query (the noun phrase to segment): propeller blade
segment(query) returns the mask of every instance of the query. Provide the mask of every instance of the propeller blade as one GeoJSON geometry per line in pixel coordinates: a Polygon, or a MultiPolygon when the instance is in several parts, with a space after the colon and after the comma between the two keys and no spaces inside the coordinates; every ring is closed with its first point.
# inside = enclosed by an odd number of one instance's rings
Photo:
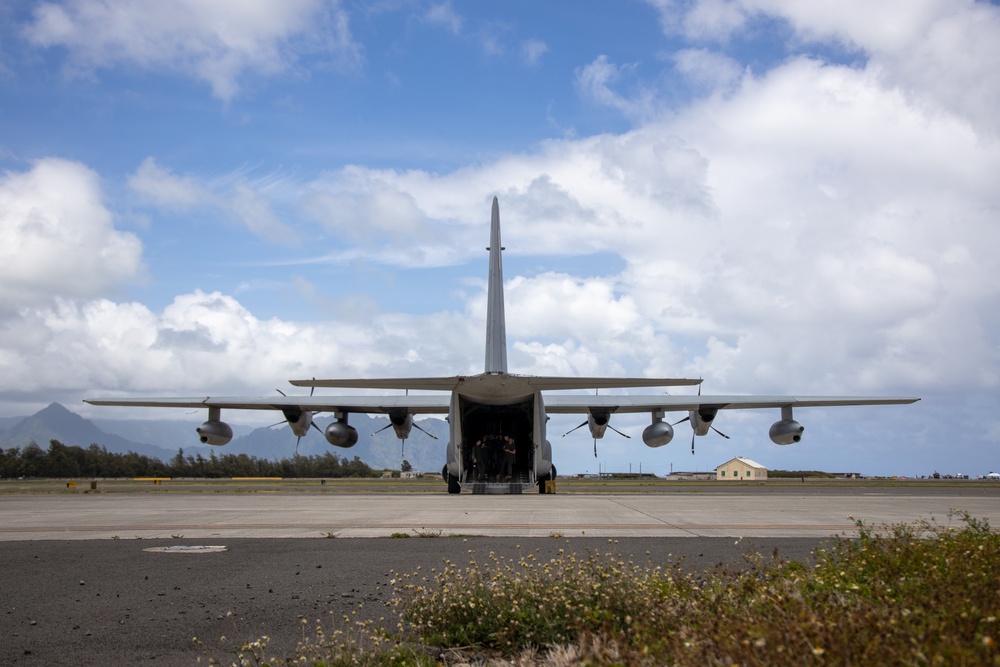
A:
{"type": "Polygon", "coordinates": [[[616,433],[628,439],[631,439],[631,436],[628,435],[609,425],[608,423],[607,427],[614,431],[616,433]]]}
{"type": "MultiPolygon", "coordinates": [[[[699,434],[692,427],[691,432],[691,456],[694,456],[694,437],[699,434]]],[[[701,386],[699,383],[698,388],[698,396],[701,396],[701,386]]],[[[683,421],[686,419],[691,419],[691,415],[689,415],[680,421],[683,421]]],[[[674,426],[681,423],[682,422],[677,422],[674,426]]],[[[692,422],[691,427],[695,426],[692,422]]]]}
{"type": "Polygon", "coordinates": [[[282,390],[278,389],[275,390],[280,394],[285,397],[287,397],[287,396],[282,390]]]}
{"type": "Polygon", "coordinates": [[[270,425],[268,428],[272,428],[279,425],[283,424],[288,423],[287,419],[275,423],[270,425]]]}
{"type": "Polygon", "coordinates": [[[296,441],[295,450],[295,455],[297,458],[298,454],[298,450],[299,444],[303,436],[299,436],[296,441]]]}
{"type": "Polygon", "coordinates": [[[597,452],[597,447],[596,442],[597,444],[597,439],[595,438],[593,442],[594,442],[594,455],[596,459],[598,455],[597,452]]]}
{"type": "Polygon", "coordinates": [[[686,417],[685,417],[677,422],[675,422],[671,425],[675,426],[686,421],[688,421],[690,420],[690,416],[686,417]]]}
{"type": "Polygon", "coordinates": [[[323,431],[315,422],[311,422],[311,426],[316,429],[316,430],[322,434],[324,433],[323,431]]]}
{"type": "Polygon", "coordinates": [[[392,426],[391,422],[390,424],[388,424],[384,427],[372,433],[372,437],[377,434],[382,432],[382,431],[386,430],[392,426]]]}
{"type": "Polygon", "coordinates": [[[431,434],[414,422],[412,426],[417,429],[424,433],[433,439],[437,440],[439,438],[438,437],[432,434],[431,434]]]}
{"type": "Polygon", "coordinates": [[[721,436],[726,439],[730,439],[730,437],[717,429],[713,426],[712,429],[714,431],[721,436]]]}
{"type": "Polygon", "coordinates": [[[580,424],[564,434],[563,434],[562,438],[569,434],[578,429],[588,424],[588,421],[585,421],[580,424]]]}

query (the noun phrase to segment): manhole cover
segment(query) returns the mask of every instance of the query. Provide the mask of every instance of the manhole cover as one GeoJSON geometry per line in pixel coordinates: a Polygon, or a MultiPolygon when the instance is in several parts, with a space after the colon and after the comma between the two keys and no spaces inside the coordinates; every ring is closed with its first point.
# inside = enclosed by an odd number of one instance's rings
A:
{"type": "Polygon", "coordinates": [[[159,553],[215,553],[227,551],[227,547],[222,545],[174,545],[172,546],[144,548],[144,552],[159,553]]]}

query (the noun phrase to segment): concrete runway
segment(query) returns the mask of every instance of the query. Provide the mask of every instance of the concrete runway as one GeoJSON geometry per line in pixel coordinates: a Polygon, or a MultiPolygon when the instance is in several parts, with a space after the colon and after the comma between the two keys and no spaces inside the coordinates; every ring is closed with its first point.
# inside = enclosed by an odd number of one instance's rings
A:
{"type": "Polygon", "coordinates": [[[712,491],[711,486],[691,488],[681,492],[640,495],[558,495],[486,496],[434,494],[301,494],[297,493],[187,494],[85,494],[0,496],[0,540],[169,538],[318,537],[332,534],[341,537],[384,537],[396,533],[426,532],[501,537],[546,537],[554,533],[572,537],[823,537],[853,530],[856,519],[875,525],[930,519],[945,523],[951,510],[962,510],[1000,525],[1000,487],[938,487],[806,486],[795,485],[742,487],[712,491]]]}
{"type": "Polygon", "coordinates": [[[1000,487],[976,487],[945,489],[846,487],[803,488],[751,487],[735,491],[651,495],[459,496],[416,494],[361,495],[243,494],[141,494],[13,495],[0,497],[0,558],[5,572],[0,582],[0,665],[108,665],[127,664],[192,665],[205,654],[191,641],[196,635],[227,665],[234,645],[266,634],[271,636],[269,655],[287,656],[319,618],[328,629],[353,612],[364,618],[394,617],[384,603],[393,595],[389,581],[398,574],[439,567],[445,557],[459,563],[493,553],[508,557],[537,550],[540,557],[566,552],[610,551],[654,564],[678,562],[698,572],[720,563],[739,565],[745,552],[772,553],[802,561],[831,534],[853,534],[851,515],[872,524],[931,519],[948,524],[950,510],[959,509],[1000,526],[1000,487]],[[225,551],[174,550],[156,553],[153,547],[221,546],[225,551]],[[411,539],[371,538],[393,533],[411,533],[411,539]],[[442,539],[419,538],[416,534],[469,535],[442,539]]]}

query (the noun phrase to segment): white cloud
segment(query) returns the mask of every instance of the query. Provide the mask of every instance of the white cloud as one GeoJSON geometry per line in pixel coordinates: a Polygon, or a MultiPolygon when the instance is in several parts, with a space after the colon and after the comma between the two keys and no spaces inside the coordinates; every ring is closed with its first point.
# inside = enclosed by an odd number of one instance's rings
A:
{"type": "Polygon", "coordinates": [[[576,70],[575,81],[579,90],[599,103],[617,109],[624,115],[634,121],[648,121],[654,116],[654,110],[655,94],[641,83],[633,84],[631,94],[624,94],[614,88],[625,79],[634,78],[635,64],[619,66],[612,63],[606,55],[600,55],[592,62],[576,70]]]}
{"type": "Polygon", "coordinates": [[[258,236],[278,244],[291,245],[298,241],[298,234],[272,210],[272,198],[268,196],[269,191],[280,189],[280,179],[266,178],[253,181],[240,174],[206,183],[202,183],[192,175],[178,176],[158,164],[153,157],[145,159],[136,171],[127,178],[128,186],[144,201],[166,211],[190,211],[194,209],[217,209],[258,236]]]}
{"type": "Polygon", "coordinates": [[[0,309],[7,310],[33,305],[54,297],[91,298],[116,289],[125,281],[135,278],[141,269],[142,246],[136,235],[114,229],[112,213],[104,207],[98,175],[77,162],[50,158],[39,161],[27,172],[5,172],[0,178],[0,309]]]}
{"type": "Polygon", "coordinates": [[[463,20],[454,10],[450,1],[447,1],[431,6],[424,15],[425,20],[429,23],[441,26],[456,35],[460,35],[462,31],[463,20]]]}
{"type": "Polygon", "coordinates": [[[793,29],[795,37],[804,42],[832,42],[862,51],[868,58],[868,68],[884,78],[887,86],[897,86],[922,103],[932,104],[990,130],[994,134],[1000,133],[1000,123],[995,112],[1000,105],[1000,91],[995,84],[995,73],[1000,67],[1000,40],[995,39],[1000,27],[1000,8],[992,3],[969,0],[898,0],[876,3],[859,0],[697,0],[691,2],[676,0],[648,0],[660,13],[665,30],[672,33],[680,32],[693,39],[725,42],[751,19],[762,15],[783,20],[793,29]]]}
{"type": "Polygon", "coordinates": [[[897,2],[874,6],[864,2],[840,3],[825,3],[817,10],[812,3],[798,2],[772,8],[786,16],[801,34],[821,38],[832,38],[855,45],[870,54],[870,66],[884,73],[888,85],[895,85],[952,113],[1000,134],[1000,123],[995,112],[1000,105],[1000,91],[995,83],[995,74],[1000,68],[1000,44],[996,38],[1000,28],[1000,7],[990,3],[965,0],[922,0],[918,2],[897,2]]]}
{"type": "Polygon", "coordinates": [[[340,64],[354,65],[359,59],[359,51],[351,36],[346,13],[337,2],[325,3],[320,0],[276,0],[203,2],[196,0],[164,0],[152,3],[135,0],[65,0],[61,2],[44,2],[37,6],[23,32],[31,42],[42,47],[64,47],[70,54],[69,70],[87,73],[100,68],[131,66],[152,70],[178,71],[209,83],[216,97],[227,101],[238,93],[241,79],[251,73],[268,76],[287,70],[305,53],[324,52],[340,64]]]}
{"type": "Polygon", "coordinates": [[[176,176],[156,163],[155,158],[149,157],[144,160],[136,171],[127,178],[128,186],[145,200],[158,206],[168,209],[186,210],[203,205],[213,197],[208,190],[191,176],[176,176]]]}
{"type": "Polygon", "coordinates": [[[548,50],[548,45],[543,41],[535,39],[529,39],[521,43],[521,52],[522,58],[527,65],[532,66],[536,66],[540,61],[542,57],[548,50]]]}
{"type": "Polygon", "coordinates": [[[704,49],[683,49],[674,54],[674,58],[677,70],[684,75],[689,82],[713,91],[718,90],[726,90],[733,84],[737,82],[742,73],[742,69],[738,62],[724,55],[704,49]]]}
{"type": "Polygon", "coordinates": [[[232,196],[228,203],[228,207],[237,220],[255,234],[276,243],[287,245],[295,244],[298,240],[298,235],[293,228],[283,222],[280,218],[272,209],[269,201],[262,196],[261,192],[244,183],[238,183],[234,186],[232,196]]]}
{"type": "MultiPolygon", "coordinates": [[[[439,375],[475,371],[475,367],[454,367],[454,356],[479,359],[483,348],[465,318],[440,313],[431,318],[338,308],[338,317],[320,325],[256,317],[233,297],[221,293],[196,291],[178,296],[159,313],[139,303],[116,303],[106,299],[73,301],[61,298],[50,305],[26,308],[0,330],[0,395],[16,395],[22,401],[44,393],[49,401],[67,396],[79,398],[80,393],[108,395],[158,395],[257,394],[287,379],[312,377],[320,373],[331,376],[439,375]]],[[[244,418],[270,419],[271,415],[248,415],[244,418]]]]}

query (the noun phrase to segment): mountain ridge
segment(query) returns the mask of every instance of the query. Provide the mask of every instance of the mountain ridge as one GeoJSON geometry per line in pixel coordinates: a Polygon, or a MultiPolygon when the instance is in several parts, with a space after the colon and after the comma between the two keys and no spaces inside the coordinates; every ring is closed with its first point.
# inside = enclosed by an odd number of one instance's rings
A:
{"type": "MultiPolygon", "coordinates": [[[[354,414],[351,424],[359,431],[359,441],[353,448],[343,449],[330,446],[322,435],[314,429],[299,442],[287,427],[252,427],[232,423],[235,438],[225,447],[213,447],[199,443],[194,430],[201,422],[180,420],[86,419],[58,403],[53,403],[33,415],[21,418],[4,418],[8,428],[0,431],[0,448],[24,447],[32,442],[43,448],[53,439],[70,446],[88,447],[92,444],[103,446],[110,452],[123,454],[130,451],[166,462],[182,448],[186,454],[245,454],[259,458],[277,460],[299,454],[309,456],[333,452],[350,460],[356,456],[373,468],[398,470],[404,458],[418,471],[438,471],[444,462],[444,446],[448,437],[447,422],[429,417],[416,423],[439,439],[435,440],[415,429],[403,448],[390,429],[381,431],[389,422],[387,417],[354,414]]],[[[330,420],[316,419],[317,426],[322,430],[330,420]]]]}

